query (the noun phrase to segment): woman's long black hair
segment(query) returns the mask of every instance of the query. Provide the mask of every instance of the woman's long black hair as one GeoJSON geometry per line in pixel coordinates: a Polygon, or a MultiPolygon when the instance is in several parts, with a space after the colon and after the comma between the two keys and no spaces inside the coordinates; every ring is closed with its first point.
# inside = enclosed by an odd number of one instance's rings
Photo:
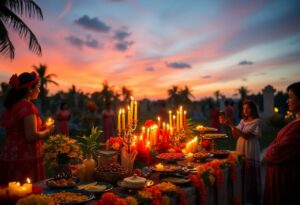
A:
{"type": "MultiPolygon", "coordinates": [[[[25,98],[30,87],[24,88],[20,88],[18,89],[11,87],[7,94],[7,95],[4,101],[4,107],[9,110],[13,107],[12,106],[20,100],[25,98]]],[[[34,80],[35,78],[35,74],[33,73],[24,72],[18,76],[19,82],[19,86],[21,86],[34,80]]],[[[32,86],[31,87],[35,86],[38,82],[32,86]]]]}

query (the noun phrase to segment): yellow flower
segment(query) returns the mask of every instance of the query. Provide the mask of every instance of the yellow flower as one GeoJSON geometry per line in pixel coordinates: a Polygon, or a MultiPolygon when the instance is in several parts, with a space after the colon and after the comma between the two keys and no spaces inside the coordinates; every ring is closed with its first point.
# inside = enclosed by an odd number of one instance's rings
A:
{"type": "Polygon", "coordinates": [[[68,153],[70,151],[70,147],[68,145],[64,145],[61,147],[62,153],[68,153]]]}
{"type": "Polygon", "coordinates": [[[152,199],[153,197],[152,198],[152,193],[145,191],[139,191],[138,193],[142,198],[147,199],[152,199]]]}
{"type": "Polygon", "coordinates": [[[129,197],[125,197],[127,198],[125,199],[128,205],[137,205],[138,204],[135,198],[130,196],[127,196],[129,197]]]}

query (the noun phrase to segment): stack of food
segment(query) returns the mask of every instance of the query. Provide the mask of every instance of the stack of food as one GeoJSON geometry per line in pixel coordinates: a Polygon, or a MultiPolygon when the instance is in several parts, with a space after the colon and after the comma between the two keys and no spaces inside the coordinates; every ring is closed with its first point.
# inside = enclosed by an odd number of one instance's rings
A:
{"type": "Polygon", "coordinates": [[[95,171],[96,173],[96,178],[98,181],[102,181],[107,182],[114,183],[121,179],[122,179],[127,176],[128,172],[124,167],[117,163],[113,162],[111,163],[104,165],[106,166],[101,166],[97,167],[95,171]]]}

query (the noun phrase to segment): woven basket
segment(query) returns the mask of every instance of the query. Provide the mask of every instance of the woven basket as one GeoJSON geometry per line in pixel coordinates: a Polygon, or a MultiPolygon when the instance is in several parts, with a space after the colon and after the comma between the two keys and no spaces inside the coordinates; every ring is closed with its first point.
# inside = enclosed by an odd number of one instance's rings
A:
{"type": "Polygon", "coordinates": [[[113,183],[117,183],[117,181],[121,180],[126,177],[128,176],[128,172],[124,173],[116,172],[101,172],[97,170],[95,170],[96,179],[97,181],[113,183]]]}

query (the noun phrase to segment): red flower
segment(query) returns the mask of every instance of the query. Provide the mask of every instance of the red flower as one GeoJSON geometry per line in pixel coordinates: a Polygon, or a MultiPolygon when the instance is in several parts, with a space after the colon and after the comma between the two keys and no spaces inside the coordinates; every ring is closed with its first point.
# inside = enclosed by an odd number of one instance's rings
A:
{"type": "Polygon", "coordinates": [[[155,124],[152,120],[146,120],[145,125],[146,127],[150,127],[155,124]]]}
{"type": "Polygon", "coordinates": [[[203,140],[201,145],[208,151],[212,150],[211,149],[212,144],[210,139],[207,139],[203,140]]]}
{"type": "Polygon", "coordinates": [[[17,74],[16,74],[12,75],[12,77],[10,79],[9,84],[12,88],[17,89],[19,85],[19,80],[17,74]]]}

